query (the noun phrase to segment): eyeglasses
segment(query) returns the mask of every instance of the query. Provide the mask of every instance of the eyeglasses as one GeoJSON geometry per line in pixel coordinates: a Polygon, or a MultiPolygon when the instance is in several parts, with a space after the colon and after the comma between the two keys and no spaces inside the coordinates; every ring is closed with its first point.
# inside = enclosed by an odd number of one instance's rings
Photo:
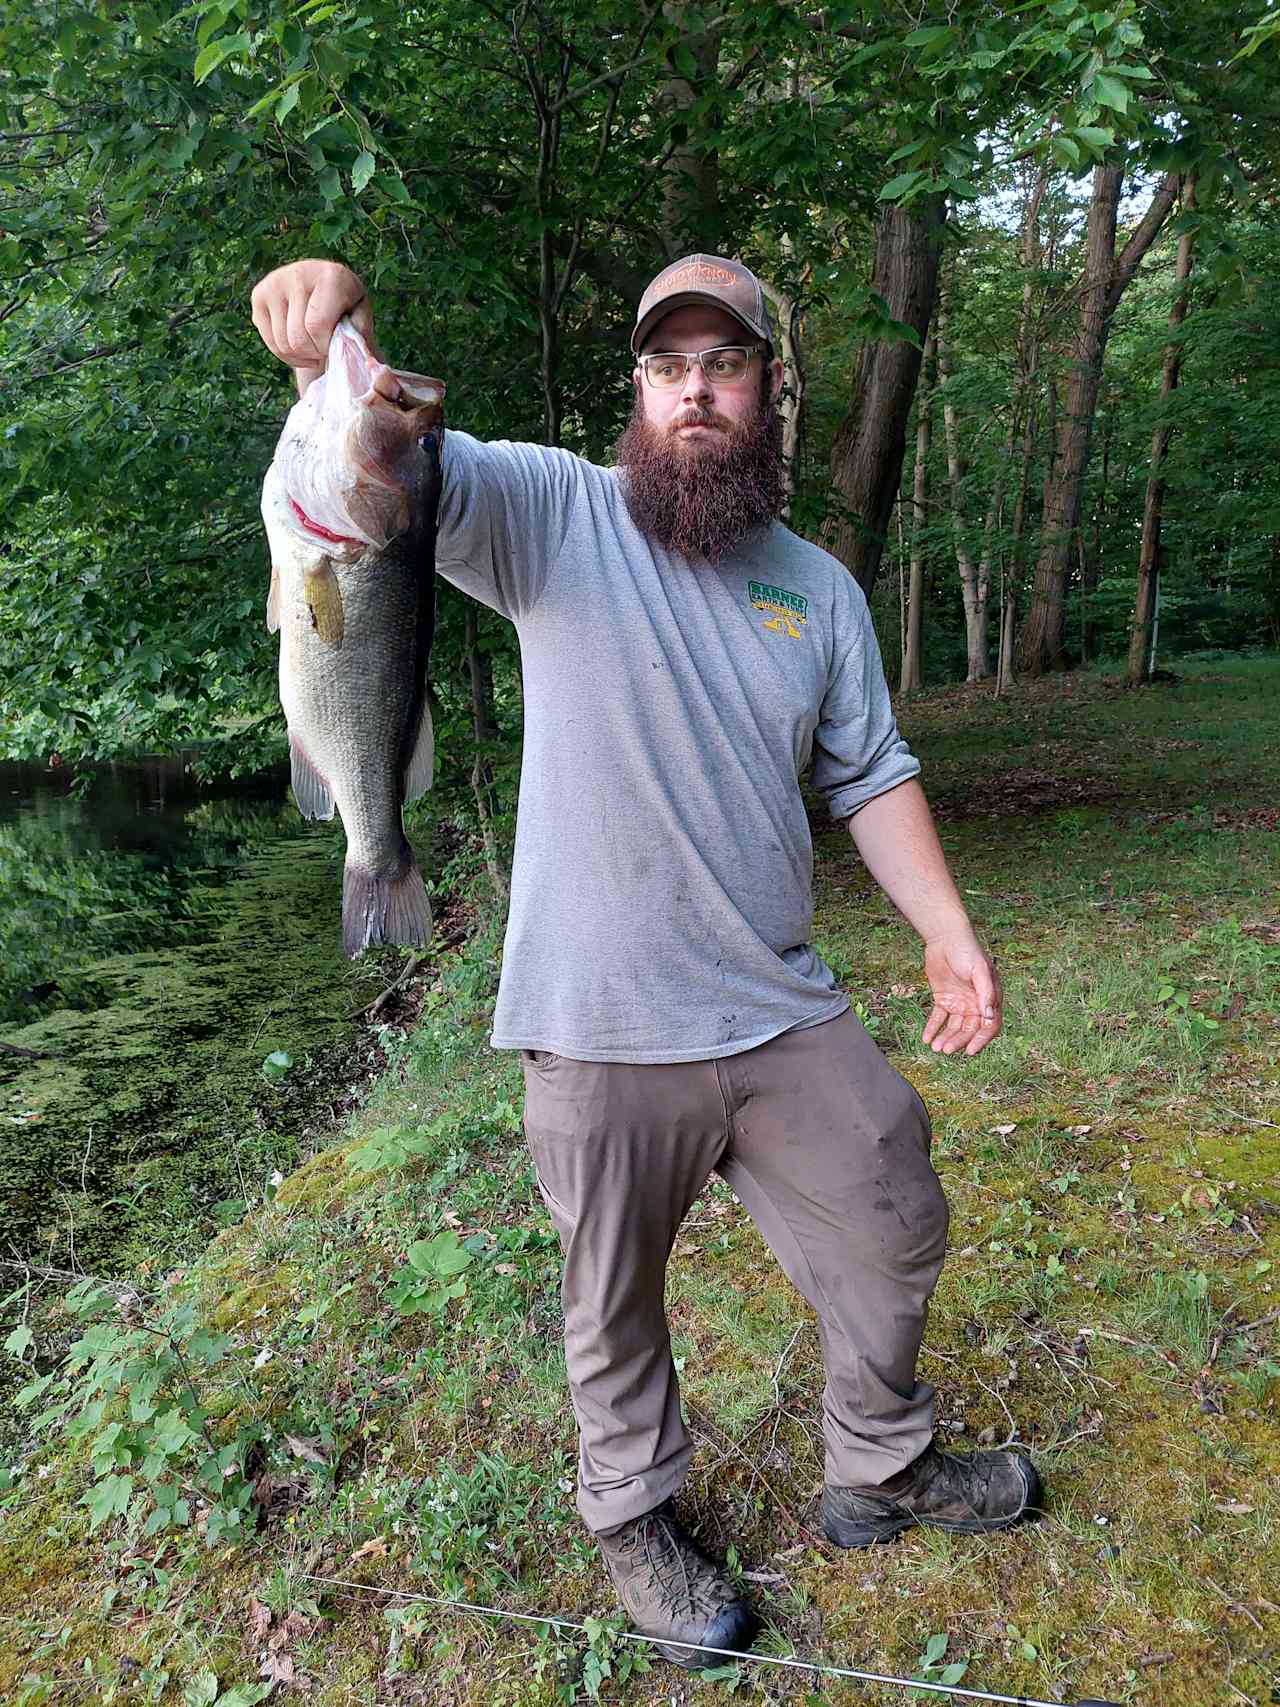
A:
{"type": "Polygon", "coordinates": [[[740,382],[747,376],[752,356],[760,352],[759,347],[724,346],[693,353],[659,353],[640,357],[640,364],[650,386],[661,389],[673,388],[682,385],[693,361],[699,362],[708,381],[720,385],[732,385],[740,382]]]}

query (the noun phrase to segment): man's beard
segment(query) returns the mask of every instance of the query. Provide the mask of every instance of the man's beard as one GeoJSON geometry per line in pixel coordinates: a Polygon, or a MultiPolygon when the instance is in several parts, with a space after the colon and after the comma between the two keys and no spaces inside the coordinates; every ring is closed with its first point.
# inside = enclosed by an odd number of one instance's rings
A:
{"type": "Polygon", "coordinates": [[[667,550],[715,565],[751,531],[776,519],[786,498],[781,423],[773,406],[763,404],[751,420],[736,426],[712,410],[684,409],[665,429],[647,422],[641,397],[637,397],[630,421],[614,447],[616,465],[624,471],[622,485],[630,517],[641,531],[667,550]],[[677,437],[678,427],[696,423],[721,429],[714,441],[685,444],[677,437]]]}

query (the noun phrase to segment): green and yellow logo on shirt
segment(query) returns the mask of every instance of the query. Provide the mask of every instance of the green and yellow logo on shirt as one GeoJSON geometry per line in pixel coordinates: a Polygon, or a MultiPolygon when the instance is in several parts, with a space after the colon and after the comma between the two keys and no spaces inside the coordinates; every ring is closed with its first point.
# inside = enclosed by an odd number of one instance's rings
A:
{"type": "Polygon", "coordinates": [[[784,588],[761,583],[751,580],[749,584],[749,597],[754,607],[768,613],[771,619],[764,622],[763,627],[796,638],[801,638],[801,627],[807,622],[807,599],[784,588]]]}

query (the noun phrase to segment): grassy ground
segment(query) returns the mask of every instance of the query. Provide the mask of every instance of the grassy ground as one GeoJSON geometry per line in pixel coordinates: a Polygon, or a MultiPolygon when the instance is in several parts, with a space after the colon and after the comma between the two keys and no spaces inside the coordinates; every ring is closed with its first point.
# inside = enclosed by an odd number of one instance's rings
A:
{"type": "MultiPolygon", "coordinates": [[[[925,999],[916,944],[860,869],[843,830],[818,835],[819,937],[880,1041],[931,1104],[938,1165],[952,1205],[952,1250],[932,1311],[923,1368],[939,1388],[941,1425],[962,1444],[1018,1441],[1036,1453],[1052,1496],[1043,1521],[991,1539],[916,1533],[874,1553],[839,1556],[814,1532],[820,1371],[814,1327],[731,1196],[713,1186],[693,1209],[672,1262],[669,1297],[687,1407],[700,1449],[685,1503],[751,1584],[768,1621],[760,1651],[922,1676],[1060,1700],[1091,1693],[1146,1706],[1273,1702],[1280,1669],[1280,836],[1280,667],[1261,661],[1185,667],[1181,681],[1131,695],[1096,677],[1020,689],[1004,702],[953,691],[902,706],[958,875],[1006,976],[1008,1034],[976,1062],[944,1061],[918,1048],[925,999]]],[[[320,1152],[159,1298],[124,1298],[93,1331],[103,1390],[132,1356],[132,1407],[92,1414],[80,1446],[35,1450],[0,1499],[0,1697],[23,1704],[160,1701],[245,1707],[271,1686],[324,1707],[413,1702],[533,1707],[593,1698],[631,1703],[889,1702],[903,1693],[759,1666],[707,1681],[641,1660],[616,1638],[606,1580],[572,1510],[574,1438],[562,1378],[554,1241],[519,1143],[519,1067],[484,1044],[494,948],[481,942],[451,959],[346,1143],[320,1152]],[[391,1588],[591,1620],[591,1635],[557,1637],[372,1592],[391,1588]],[[190,1496],[186,1526],[137,1534],[165,1465],[190,1496]],[[190,1377],[205,1401],[190,1444],[159,1404],[190,1377]],[[205,1438],[241,1443],[221,1493],[200,1468],[205,1438]],[[245,1486],[244,1543],[212,1542],[245,1486]],[[141,1374],[176,1346],[150,1400],[141,1374]],[[97,1528],[82,1504],[97,1456],[97,1528]]]]}

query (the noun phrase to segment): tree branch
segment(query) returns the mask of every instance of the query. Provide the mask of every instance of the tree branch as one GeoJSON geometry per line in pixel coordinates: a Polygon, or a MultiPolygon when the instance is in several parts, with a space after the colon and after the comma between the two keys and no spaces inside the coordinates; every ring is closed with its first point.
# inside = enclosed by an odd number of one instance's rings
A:
{"type": "Polygon", "coordinates": [[[1107,315],[1112,313],[1166,220],[1181,187],[1181,175],[1170,171],[1156,190],[1144,215],[1115,262],[1106,302],[1107,315]]]}

